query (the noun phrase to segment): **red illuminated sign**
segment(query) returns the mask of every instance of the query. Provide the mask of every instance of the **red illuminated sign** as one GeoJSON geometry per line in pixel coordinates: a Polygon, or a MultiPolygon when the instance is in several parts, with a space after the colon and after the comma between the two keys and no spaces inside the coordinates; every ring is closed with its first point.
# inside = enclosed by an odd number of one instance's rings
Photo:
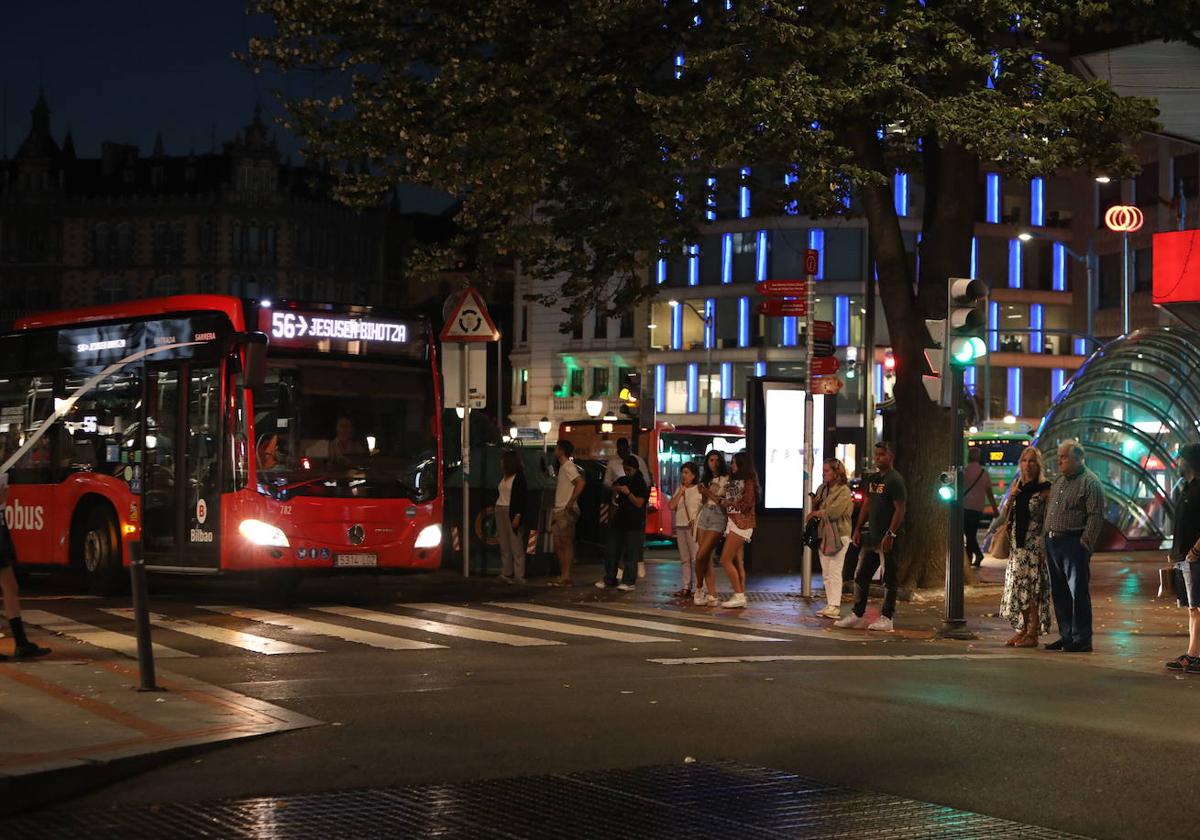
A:
{"type": "Polygon", "coordinates": [[[1155,234],[1153,238],[1153,304],[1200,302],[1200,230],[1187,230],[1155,234]]]}

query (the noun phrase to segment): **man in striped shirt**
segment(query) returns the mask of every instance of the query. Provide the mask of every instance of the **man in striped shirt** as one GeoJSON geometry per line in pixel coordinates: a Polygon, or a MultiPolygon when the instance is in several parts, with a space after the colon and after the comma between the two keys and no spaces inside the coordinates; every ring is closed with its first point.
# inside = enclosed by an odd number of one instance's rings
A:
{"type": "Polygon", "coordinates": [[[1060,476],[1052,484],[1045,519],[1046,547],[1054,609],[1060,635],[1058,640],[1045,646],[1047,650],[1089,653],[1092,649],[1092,610],[1089,586],[1091,555],[1103,529],[1105,500],[1103,488],[1097,476],[1085,466],[1083,447],[1077,441],[1069,440],[1059,444],[1057,455],[1060,476]]]}

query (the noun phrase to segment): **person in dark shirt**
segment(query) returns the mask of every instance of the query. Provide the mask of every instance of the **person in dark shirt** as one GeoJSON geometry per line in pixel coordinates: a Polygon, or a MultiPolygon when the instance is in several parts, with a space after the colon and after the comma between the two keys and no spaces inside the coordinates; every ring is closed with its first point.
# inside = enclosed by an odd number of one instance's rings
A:
{"type": "Polygon", "coordinates": [[[633,591],[636,583],[638,563],[642,557],[646,519],[645,507],[649,494],[647,485],[641,474],[637,457],[629,456],[623,459],[624,475],[613,483],[612,511],[608,529],[604,579],[596,583],[597,588],[615,587],[622,591],[633,591]],[[619,585],[617,578],[618,565],[623,560],[623,573],[619,585]]]}
{"type": "Polygon", "coordinates": [[[1200,674],[1200,479],[1200,444],[1189,444],[1182,448],[1178,460],[1182,481],[1176,495],[1174,520],[1175,524],[1174,537],[1170,558],[1174,563],[1175,588],[1179,605],[1188,609],[1189,627],[1189,643],[1187,652],[1165,664],[1168,670],[1200,674]]]}

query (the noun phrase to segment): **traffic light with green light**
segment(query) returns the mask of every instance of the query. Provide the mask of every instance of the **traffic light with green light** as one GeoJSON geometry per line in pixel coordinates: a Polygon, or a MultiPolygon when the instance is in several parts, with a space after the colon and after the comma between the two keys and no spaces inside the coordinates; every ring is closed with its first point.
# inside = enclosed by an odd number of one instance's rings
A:
{"type": "Polygon", "coordinates": [[[986,328],[986,319],[983,309],[989,291],[987,286],[982,280],[963,278],[950,278],[947,287],[948,300],[947,307],[947,353],[950,363],[961,366],[971,365],[987,354],[987,346],[983,336],[986,328]]]}
{"type": "Polygon", "coordinates": [[[957,495],[957,482],[956,473],[951,469],[940,474],[937,489],[937,494],[939,501],[946,503],[950,503],[954,501],[957,495]]]}

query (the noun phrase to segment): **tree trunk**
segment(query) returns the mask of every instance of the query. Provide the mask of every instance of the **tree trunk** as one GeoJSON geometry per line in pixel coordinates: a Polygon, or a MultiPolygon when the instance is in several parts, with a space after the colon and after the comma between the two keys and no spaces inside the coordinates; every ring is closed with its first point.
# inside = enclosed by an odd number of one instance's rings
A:
{"type": "MultiPolygon", "coordinates": [[[[869,224],[870,250],[878,270],[880,294],[896,361],[894,444],[897,470],[906,478],[908,503],[904,532],[896,550],[902,588],[935,586],[944,578],[948,521],[947,509],[936,500],[937,477],[950,463],[950,419],[946,411],[929,400],[922,382],[926,336],[925,317],[944,317],[947,277],[967,275],[973,224],[977,161],[960,149],[952,146],[927,155],[929,171],[920,258],[922,281],[916,289],[908,265],[900,226],[889,185],[864,188],[862,199],[869,224]]],[[[882,153],[872,135],[863,135],[855,145],[865,164],[879,171],[884,171],[882,153]]],[[[936,149],[936,137],[926,145],[936,149]]]]}

